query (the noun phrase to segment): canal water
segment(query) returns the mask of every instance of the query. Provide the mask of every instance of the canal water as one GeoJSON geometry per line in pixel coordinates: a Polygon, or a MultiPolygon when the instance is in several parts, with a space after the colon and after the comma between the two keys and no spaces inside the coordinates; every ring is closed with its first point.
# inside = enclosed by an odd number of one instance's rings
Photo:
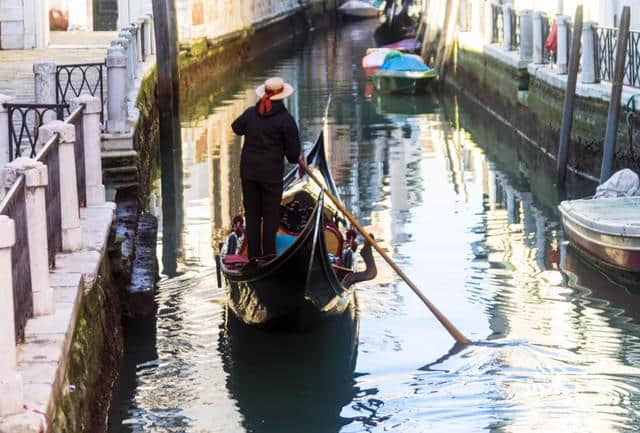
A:
{"type": "MultiPolygon", "coordinates": [[[[637,431],[640,427],[640,299],[588,264],[565,243],[555,207],[557,203],[549,161],[522,137],[505,128],[472,102],[455,96],[400,97],[374,94],[359,65],[367,47],[373,46],[373,23],[356,23],[326,32],[315,32],[305,41],[280,49],[264,64],[235,75],[224,90],[198,89],[199,97],[185,99],[182,123],[182,212],[178,212],[178,247],[161,239],[158,247],[165,271],[158,288],[156,318],[127,328],[126,355],[110,419],[110,432],[242,432],[299,433],[372,432],[578,431],[582,432],[637,431]],[[303,334],[275,334],[245,328],[225,311],[225,291],[217,288],[214,258],[216,246],[228,232],[232,218],[242,210],[238,170],[241,142],[230,130],[230,122],[256,100],[253,88],[271,75],[281,75],[297,89],[288,104],[307,142],[325,130],[333,175],[345,202],[424,292],[466,335],[480,343],[460,349],[410,290],[380,259],[377,280],[359,285],[356,315],[303,334]],[[326,124],[322,118],[330,94],[332,99],[326,124]]],[[[593,186],[572,179],[569,194],[587,195],[593,186]]],[[[159,198],[151,200],[150,208],[161,217],[159,198]]]]}

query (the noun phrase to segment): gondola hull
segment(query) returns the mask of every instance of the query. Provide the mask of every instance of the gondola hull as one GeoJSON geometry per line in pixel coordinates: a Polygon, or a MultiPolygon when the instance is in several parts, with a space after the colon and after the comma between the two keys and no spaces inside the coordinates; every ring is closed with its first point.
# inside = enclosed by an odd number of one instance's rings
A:
{"type": "Polygon", "coordinates": [[[224,271],[229,297],[229,305],[234,314],[247,324],[280,326],[297,325],[303,326],[311,325],[322,317],[340,314],[348,307],[352,291],[343,288],[328,260],[321,229],[325,223],[319,205],[314,214],[315,224],[307,227],[292,246],[274,261],[239,272],[224,271]]]}

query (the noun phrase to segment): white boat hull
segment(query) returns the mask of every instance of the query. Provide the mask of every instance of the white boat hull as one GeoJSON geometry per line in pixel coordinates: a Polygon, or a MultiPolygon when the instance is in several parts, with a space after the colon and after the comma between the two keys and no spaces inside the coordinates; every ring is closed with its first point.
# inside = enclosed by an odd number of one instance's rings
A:
{"type": "Polygon", "coordinates": [[[340,13],[345,16],[355,18],[362,18],[360,19],[369,18],[373,18],[379,16],[379,11],[376,9],[362,8],[364,9],[350,9],[340,10],[340,13]]]}
{"type": "Polygon", "coordinates": [[[561,213],[564,230],[570,242],[602,263],[617,269],[629,272],[640,273],[640,235],[637,231],[637,221],[639,208],[629,207],[629,201],[636,201],[640,207],[640,197],[638,198],[586,200],[566,201],[560,204],[559,209],[561,213]],[[623,215],[624,210],[629,213],[623,215]]]}

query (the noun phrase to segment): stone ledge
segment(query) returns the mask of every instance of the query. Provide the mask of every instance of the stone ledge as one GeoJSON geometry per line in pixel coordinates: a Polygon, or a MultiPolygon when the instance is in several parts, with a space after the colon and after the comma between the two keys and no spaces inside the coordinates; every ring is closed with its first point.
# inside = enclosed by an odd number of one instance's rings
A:
{"type": "Polygon", "coordinates": [[[484,38],[475,33],[471,32],[458,32],[458,43],[460,48],[466,51],[470,51],[478,53],[483,53],[485,46],[484,38]]]}
{"type": "Polygon", "coordinates": [[[56,268],[50,272],[50,283],[54,291],[55,313],[51,315],[35,317],[28,320],[25,330],[25,342],[17,346],[17,369],[23,378],[25,398],[25,412],[0,419],[0,433],[40,433],[44,427],[44,417],[32,411],[35,410],[51,414],[54,406],[53,396],[63,384],[67,369],[75,325],[83,300],[85,292],[93,288],[106,251],[107,239],[114,216],[115,205],[111,202],[100,206],[81,209],[81,225],[86,246],[83,251],[67,254],[57,254],[56,259],[56,268]]]}
{"type": "Polygon", "coordinates": [[[484,54],[509,66],[515,69],[522,70],[526,71],[529,63],[530,65],[530,61],[520,60],[519,53],[518,51],[505,51],[501,48],[499,44],[485,44],[483,50],[484,54]]]}
{"type": "MultiPolygon", "coordinates": [[[[562,90],[566,89],[568,78],[566,74],[562,75],[558,74],[547,65],[541,64],[529,64],[528,69],[529,74],[535,79],[562,90]]],[[[598,99],[607,102],[610,100],[611,89],[612,85],[608,82],[604,82],[591,84],[586,84],[581,82],[581,74],[579,74],[576,89],[576,95],[586,98],[598,99]]],[[[640,94],[640,89],[627,86],[623,86],[621,105],[626,106],[627,102],[635,95],[640,94]]],[[[640,107],[636,110],[640,111],[640,107]]]]}

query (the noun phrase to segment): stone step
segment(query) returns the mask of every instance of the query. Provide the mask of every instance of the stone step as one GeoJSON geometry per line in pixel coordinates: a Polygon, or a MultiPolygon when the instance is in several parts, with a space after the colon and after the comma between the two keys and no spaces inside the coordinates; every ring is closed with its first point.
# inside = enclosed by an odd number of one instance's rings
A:
{"type": "Polygon", "coordinates": [[[102,153],[102,158],[116,158],[129,157],[133,157],[137,158],[138,154],[135,150],[111,150],[107,151],[103,150],[102,153]]]}
{"type": "Polygon", "coordinates": [[[126,166],[124,167],[117,167],[105,169],[103,171],[103,176],[105,184],[111,185],[117,183],[137,183],[139,180],[139,175],[136,166],[126,166]]]}
{"type": "Polygon", "coordinates": [[[122,167],[133,166],[137,166],[138,156],[137,152],[129,150],[131,151],[114,151],[102,152],[102,160],[103,170],[122,167]]]}
{"type": "Polygon", "coordinates": [[[105,168],[104,167],[103,172],[113,174],[118,174],[133,173],[137,174],[138,173],[137,166],[120,166],[118,167],[111,167],[105,168]]]}

